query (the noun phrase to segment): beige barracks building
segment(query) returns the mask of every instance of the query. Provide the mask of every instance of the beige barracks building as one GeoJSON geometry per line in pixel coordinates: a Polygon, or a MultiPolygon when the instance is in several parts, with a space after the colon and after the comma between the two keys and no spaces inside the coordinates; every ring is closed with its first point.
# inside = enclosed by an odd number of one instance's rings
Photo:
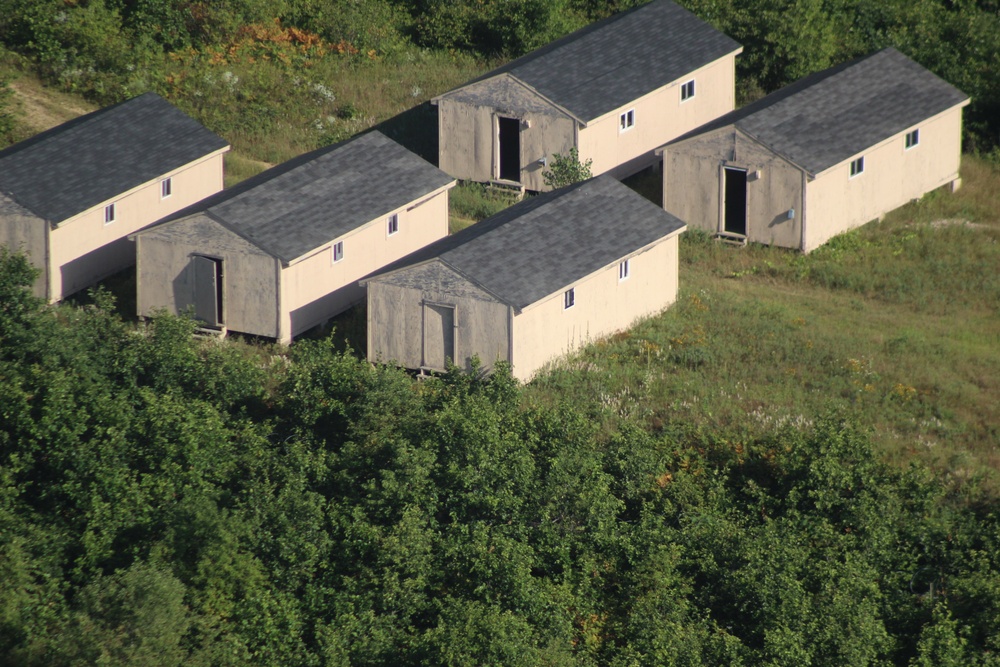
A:
{"type": "Polygon", "coordinates": [[[433,100],[439,109],[439,167],[456,178],[482,182],[499,181],[538,191],[546,189],[542,175],[556,154],[566,155],[575,147],[582,161],[592,160],[592,173],[624,177],[656,162],[655,148],[735,108],[735,57],[743,50],[739,44],[671,1],[656,1],[616,15],[571,34],[433,100]]]}
{"type": "Polygon", "coordinates": [[[598,338],[633,325],[637,319],[655,314],[675,302],[678,286],[678,238],[685,224],[609,176],[603,176],[528,199],[411,255],[362,282],[368,286],[368,356],[371,361],[393,362],[412,369],[440,371],[450,362],[468,370],[475,356],[488,369],[498,360],[510,363],[515,377],[526,381],[547,363],[598,338]]]}
{"type": "Polygon", "coordinates": [[[456,181],[427,162],[376,131],[348,141],[309,153],[273,168],[135,235],[137,254],[137,306],[140,317],[162,309],[174,313],[190,312],[207,327],[287,341],[365,298],[358,281],[366,275],[448,234],[448,191],[456,181]]]}
{"type": "Polygon", "coordinates": [[[891,47],[869,56],[810,76],[685,135],[663,147],[664,208],[695,227],[729,238],[810,251],[838,234],[872,220],[943,185],[959,186],[962,110],[969,97],[891,47]]]}
{"type": "Polygon", "coordinates": [[[223,189],[223,154],[230,149],[226,142],[152,92],[83,116],[0,151],[0,245],[25,253],[40,273],[33,288],[36,295],[55,302],[135,263],[135,250],[127,235],[223,189]]]}

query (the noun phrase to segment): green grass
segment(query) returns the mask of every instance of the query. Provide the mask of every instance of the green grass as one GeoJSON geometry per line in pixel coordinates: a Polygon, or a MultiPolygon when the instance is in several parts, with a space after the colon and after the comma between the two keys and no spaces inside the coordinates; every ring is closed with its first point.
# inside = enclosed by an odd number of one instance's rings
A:
{"type": "Polygon", "coordinates": [[[224,156],[225,168],[225,180],[224,187],[228,188],[267,169],[273,165],[263,162],[255,160],[244,155],[231,150],[224,156]]]}
{"type": "Polygon", "coordinates": [[[274,165],[323,145],[341,141],[375,126],[436,163],[437,141],[436,117],[427,100],[487,70],[491,65],[469,57],[408,47],[393,55],[375,58],[330,54],[301,63],[234,57],[229,61],[217,62],[207,54],[190,55],[165,63],[164,83],[159,88],[168,98],[229,141],[237,158],[274,165]]]}
{"type": "Polygon", "coordinates": [[[449,192],[449,201],[450,233],[454,233],[501,211],[515,203],[515,199],[507,194],[492,192],[483,184],[471,182],[461,182],[449,192]]]}
{"type": "Polygon", "coordinates": [[[967,156],[963,170],[965,187],[955,195],[939,191],[876,222],[837,238],[810,255],[761,246],[735,247],[715,243],[705,234],[688,232],[681,240],[681,293],[676,306],[561,362],[531,384],[528,400],[577,402],[591,405],[596,414],[639,417],[655,430],[669,423],[726,431],[736,438],[760,434],[777,425],[810,423],[829,409],[849,414],[872,430],[888,459],[903,464],[915,456],[959,482],[985,474],[996,488],[1000,466],[1000,261],[1000,173],[987,162],[967,156]]]}

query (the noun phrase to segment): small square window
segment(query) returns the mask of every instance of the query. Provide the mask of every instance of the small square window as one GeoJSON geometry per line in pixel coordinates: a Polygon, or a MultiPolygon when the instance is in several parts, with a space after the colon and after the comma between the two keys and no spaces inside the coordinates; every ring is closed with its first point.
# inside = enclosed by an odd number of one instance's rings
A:
{"type": "Polygon", "coordinates": [[[332,262],[335,263],[340,262],[344,257],[344,253],[343,242],[341,241],[333,245],[332,250],[332,262]]]}
{"type": "Polygon", "coordinates": [[[390,235],[396,234],[398,231],[398,214],[394,214],[389,216],[387,224],[387,234],[390,235]]]}
{"type": "Polygon", "coordinates": [[[104,212],[104,224],[109,224],[113,223],[116,219],[116,207],[115,202],[106,206],[104,212]]]}
{"type": "Polygon", "coordinates": [[[681,100],[682,102],[692,98],[695,96],[695,80],[691,80],[686,82],[681,85],[681,100]]]}
{"type": "Polygon", "coordinates": [[[635,113],[633,108],[620,115],[620,131],[625,131],[632,128],[635,123],[635,113]]]}
{"type": "Polygon", "coordinates": [[[171,178],[166,178],[161,181],[161,199],[164,199],[170,197],[172,193],[172,182],[171,178]]]}
{"type": "Polygon", "coordinates": [[[905,135],[905,148],[908,149],[915,147],[919,144],[919,129],[915,129],[905,135]]]}
{"type": "Polygon", "coordinates": [[[629,260],[626,259],[619,264],[619,280],[621,281],[625,280],[629,277],[630,273],[630,267],[629,260]]]}
{"type": "Polygon", "coordinates": [[[864,155],[852,161],[850,165],[850,177],[852,178],[864,172],[865,167],[864,160],[864,155]]]}
{"type": "Polygon", "coordinates": [[[564,293],[564,309],[569,309],[575,305],[575,288],[571,288],[564,293]]]}

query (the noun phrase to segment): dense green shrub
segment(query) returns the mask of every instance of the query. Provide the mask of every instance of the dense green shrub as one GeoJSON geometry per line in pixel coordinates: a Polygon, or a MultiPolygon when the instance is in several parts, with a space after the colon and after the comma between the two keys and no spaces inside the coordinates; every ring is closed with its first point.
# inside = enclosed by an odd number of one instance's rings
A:
{"type": "Polygon", "coordinates": [[[191,338],[191,323],[165,315],[137,327],[118,320],[105,294],[85,308],[48,307],[26,294],[33,274],[22,257],[2,253],[0,262],[0,567],[0,662],[27,665],[116,664],[292,664],[831,665],[992,664],[1000,641],[1000,517],[990,496],[956,497],[918,465],[904,472],[879,463],[866,434],[834,414],[809,426],[708,433],[680,422],[662,423],[655,432],[626,417],[610,423],[582,406],[525,404],[525,393],[503,367],[490,376],[456,371],[420,383],[397,369],[371,366],[323,341],[301,342],[285,352],[191,338]]]}

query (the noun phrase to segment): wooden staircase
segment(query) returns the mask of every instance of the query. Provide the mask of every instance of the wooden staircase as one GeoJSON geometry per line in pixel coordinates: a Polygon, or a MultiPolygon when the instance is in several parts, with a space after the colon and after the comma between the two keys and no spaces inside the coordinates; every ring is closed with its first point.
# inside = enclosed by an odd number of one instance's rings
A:
{"type": "Polygon", "coordinates": [[[485,185],[487,194],[498,199],[507,200],[512,204],[521,201],[525,194],[525,187],[523,184],[511,181],[499,180],[492,180],[485,185]]]}
{"type": "Polygon", "coordinates": [[[736,246],[747,246],[747,239],[746,235],[738,234],[730,232],[719,232],[714,236],[719,242],[736,246]]]}

